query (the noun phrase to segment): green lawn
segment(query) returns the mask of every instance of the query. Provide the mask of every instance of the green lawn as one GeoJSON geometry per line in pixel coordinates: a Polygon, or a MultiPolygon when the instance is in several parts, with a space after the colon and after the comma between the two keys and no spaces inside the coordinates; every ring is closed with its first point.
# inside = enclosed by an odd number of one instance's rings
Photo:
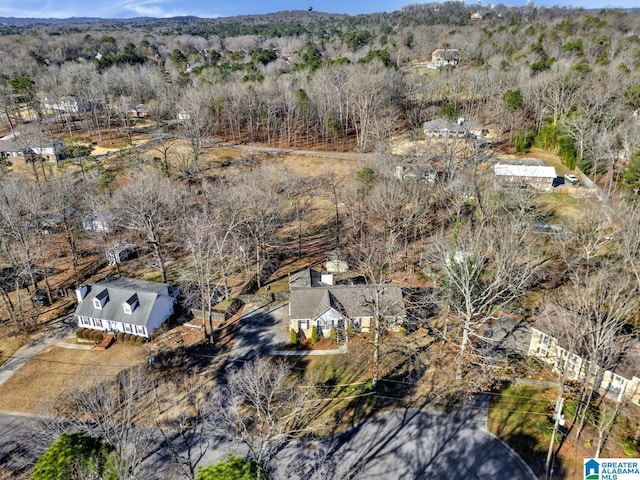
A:
{"type": "Polygon", "coordinates": [[[514,382],[503,387],[501,391],[492,395],[489,408],[488,421],[489,430],[508,444],[529,464],[536,474],[544,473],[544,463],[552,430],[552,424],[550,420],[556,391],[547,387],[514,382]]]}

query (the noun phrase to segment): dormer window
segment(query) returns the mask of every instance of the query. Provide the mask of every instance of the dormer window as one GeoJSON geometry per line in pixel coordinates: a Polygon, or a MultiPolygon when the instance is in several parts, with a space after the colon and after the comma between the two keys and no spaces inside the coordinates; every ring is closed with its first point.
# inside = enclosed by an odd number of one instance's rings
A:
{"type": "Polygon", "coordinates": [[[94,308],[97,309],[101,310],[107,302],[109,299],[108,291],[109,290],[105,289],[96,295],[93,299],[94,308]]]}
{"type": "Polygon", "coordinates": [[[123,303],[123,309],[125,314],[132,314],[135,310],[139,304],[139,302],[137,294],[133,294],[130,298],[123,303]]]}
{"type": "Polygon", "coordinates": [[[81,285],[80,287],[76,289],[76,293],[78,302],[82,302],[90,290],[90,286],[86,285],[81,285]]]}

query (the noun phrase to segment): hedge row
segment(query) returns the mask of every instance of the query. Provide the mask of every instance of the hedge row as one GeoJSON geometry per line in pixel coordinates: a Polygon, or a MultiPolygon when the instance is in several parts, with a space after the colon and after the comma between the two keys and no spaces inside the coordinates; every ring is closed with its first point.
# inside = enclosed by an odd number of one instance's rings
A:
{"type": "Polygon", "coordinates": [[[120,332],[116,334],[116,338],[117,342],[124,343],[134,343],[141,344],[145,342],[146,338],[132,334],[120,332]]]}
{"type": "MultiPolygon", "coordinates": [[[[92,341],[99,342],[103,339],[103,333],[102,331],[86,328],[79,328],[76,332],[76,337],[80,339],[88,340],[92,341]]],[[[119,332],[116,336],[116,341],[123,343],[130,343],[141,344],[145,342],[146,338],[132,334],[119,332]]]]}
{"type": "Polygon", "coordinates": [[[103,332],[97,330],[85,328],[79,328],[76,332],[76,337],[80,339],[88,340],[98,342],[102,340],[103,336],[103,332]]]}

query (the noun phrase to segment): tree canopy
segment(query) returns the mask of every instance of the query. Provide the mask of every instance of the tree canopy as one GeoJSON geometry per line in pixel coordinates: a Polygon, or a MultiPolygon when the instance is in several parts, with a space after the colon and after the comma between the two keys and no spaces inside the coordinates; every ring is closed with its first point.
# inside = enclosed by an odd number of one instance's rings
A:
{"type": "Polygon", "coordinates": [[[195,480],[268,480],[268,475],[259,465],[256,461],[252,460],[232,454],[228,454],[226,458],[213,465],[204,468],[200,468],[195,480]]]}
{"type": "Polygon", "coordinates": [[[37,462],[32,475],[32,480],[72,480],[98,477],[105,480],[115,480],[116,476],[112,466],[112,448],[103,443],[101,439],[87,435],[81,431],[73,433],[62,433],[37,462]]]}

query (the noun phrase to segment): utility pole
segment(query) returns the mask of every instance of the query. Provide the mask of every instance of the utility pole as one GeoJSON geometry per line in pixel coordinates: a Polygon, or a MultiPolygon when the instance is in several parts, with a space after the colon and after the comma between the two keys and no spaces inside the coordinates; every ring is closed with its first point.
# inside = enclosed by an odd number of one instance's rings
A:
{"type": "Polygon", "coordinates": [[[554,444],[555,436],[558,430],[559,425],[562,417],[562,413],[564,398],[560,396],[560,399],[556,406],[557,406],[556,410],[554,414],[555,419],[554,426],[551,438],[547,457],[545,467],[545,480],[551,480],[553,472],[552,465],[553,448],[554,444]]]}

